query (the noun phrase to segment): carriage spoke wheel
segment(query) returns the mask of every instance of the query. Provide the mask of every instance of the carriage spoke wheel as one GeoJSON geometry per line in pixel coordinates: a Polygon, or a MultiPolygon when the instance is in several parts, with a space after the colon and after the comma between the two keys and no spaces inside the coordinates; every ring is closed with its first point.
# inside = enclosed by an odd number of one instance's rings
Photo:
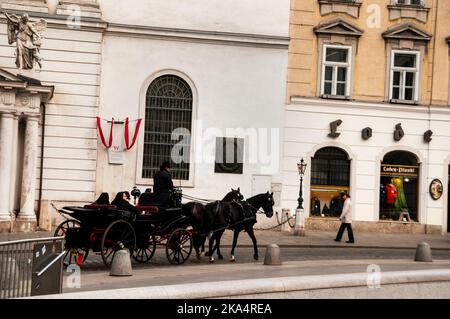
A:
{"type": "Polygon", "coordinates": [[[137,262],[141,263],[145,263],[149,261],[153,256],[155,252],[156,248],[156,243],[155,236],[153,235],[151,236],[150,236],[147,243],[138,244],[133,255],[133,257],[137,262]]]}
{"type": "Polygon", "coordinates": [[[193,244],[192,239],[190,232],[185,229],[176,229],[170,236],[167,241],[166,248],[166,254],[168,261],[172,264],[183,264],[189,257],[192,251],[193,244]]]}
{"type": "Polygon", "coordinates": [[[115,254],[119,250],[123,247],[128,249],[131,255],[133,255],[135,249],[136,243],[136,239],[135,232],[133,226],[129,223],[123,220],[117,220],[109,225],[105,231],[102,238],[101,247],[101,255],[104,263],[108,268],[110,267],[115,254]]]}
{"type": "MultiPolygon", "coordinates": [[[[66,252],[63,258],[63,263],[65,267],[71,264],[83,263],[87,258],[89,252],[89,248],[83,247],[84,248],[66,247],[66,242],[67,241],[63,240],[63,246],[66,252]]],[[[59,225],[56,229],[54,233],[54,237],[65,237],[68,229],[75,228],[80,228],[81,226],[80,222],[76,220],[66,220],[59,225]]]]}

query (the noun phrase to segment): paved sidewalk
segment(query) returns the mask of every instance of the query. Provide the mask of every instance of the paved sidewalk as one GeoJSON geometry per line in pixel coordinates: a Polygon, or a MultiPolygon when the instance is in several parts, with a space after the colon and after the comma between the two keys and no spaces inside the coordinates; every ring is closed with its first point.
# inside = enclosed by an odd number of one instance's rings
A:
{"type": "MultiPolygon", "coordinates": [[[[350,244],[344,243],[347,239],[346,234],[340,243],[334,241],[336,233],[320,231],[306,231],[306,236],[303,237],[295,236],[291,233],[272,230],[257,230],[255,233],[259,247],[263,247],[269,244],[275,243],[282,247],[342,247],[365,248],[382,248],[409,249],[416,248],[418,243],[423,242],[427,242],[434,250],[450,250],[450,234],[444,235],[404,234],[387,234],[365,233],[355,233],[356,244],[350,244]]],[[[0,242],[5,241],[33,238],[53,237],[53,232],[36,232],[34,233],[4,233],[0,234],[0,242]]],[[[252,247],[252,243],[247,234],[243,232],[239,235],[238,247],[252,247]]],[[[226,230],[221,241],[221,247],[231,247],[233,232],[226,230]]]]}
{"type": "MultiPolygon", "coordinates": [[[[344,242],[348,240],[345,234],[341,242],[334,242],[336,232],[312,231],[306,231],[306,236],[295,236],[291,233],[275,231],[256,231],[255,234],[258,241],[258,245],[262,247],[268,244],[274,243],[280,246],[299,247],[339,247],[374,248],[384,248],[407,249],[416,248],[418,243],[423,242],[427,242],[434,249],[441,249],[450,250],[450,235],[403,234],[387,234],[365,233],[355,233],[356,244],[348,244],[344,242]]],[[[252,245],[250,239],[246,233],[241,233],[239,237],[238,246],[245,246],[252,245]]],[[[226,231],[221,242],[223,246],[231,245],[232,241],[232,231],[226,231]]]]}

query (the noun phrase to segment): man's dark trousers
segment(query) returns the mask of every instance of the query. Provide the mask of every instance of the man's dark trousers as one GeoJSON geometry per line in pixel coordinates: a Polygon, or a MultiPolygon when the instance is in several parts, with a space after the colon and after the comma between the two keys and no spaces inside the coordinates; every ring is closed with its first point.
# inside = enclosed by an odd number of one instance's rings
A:
{"type": "Polygon", "coordinates": [[[352,224],[350,223],[341,223],[336,239],[338,241],[339,241],[343,238],[342,237],[345,230],[346,228],[348,232],[349,241],[351,242],[354,242],[354,240],[352,228],[352,224]]]}

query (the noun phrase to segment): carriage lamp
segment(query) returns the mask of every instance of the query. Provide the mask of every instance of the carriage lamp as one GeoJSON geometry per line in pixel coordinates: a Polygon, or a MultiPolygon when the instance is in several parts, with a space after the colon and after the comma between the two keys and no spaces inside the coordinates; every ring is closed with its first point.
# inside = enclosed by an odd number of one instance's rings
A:
{"type": "Polygon", "coordinates": [[[130,193],[132,197],[133,195],[134,199],[134,204],[136,204],[136,198],[140,196],[141,194],[141,192],[135,185],[130,193]]]}
{"type": "Polygon", "coordinates": [[[300,161],[297,165],[298,170],[300,178],[300,185],[298,203],[297,210],[296,208],[295,220],[294,235],[297,236],[305,236],[304,221],[304,211],[303,204],[302,187],[303,179],[306,169],[307,165],[305,162],[303,158],[302,157],[300,161]]]}

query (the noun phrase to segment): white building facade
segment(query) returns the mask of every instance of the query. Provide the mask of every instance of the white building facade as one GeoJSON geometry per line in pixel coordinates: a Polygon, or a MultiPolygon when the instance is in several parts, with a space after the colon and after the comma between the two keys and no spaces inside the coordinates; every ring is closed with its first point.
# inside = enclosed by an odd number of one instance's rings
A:
{"type": "Polygon", "coordinates": [[[324,212],[324,206],[331,207],[333,198],[343,191],[351,195],[354,208],[354,226],[357,230],[383,232],[448,233],[448,191],[450,159],[450,111],[445,108],[431,108],[427,107],[329,100],[293,97],[291,102],[286,108],[283,172],[284,176],[282,202],[282,207],[296,207],[299,187],[299,177],[296,164],[302,156],[308,164],[304,180],[304,206],[308,215],[307,228],[318,229],[335,230],[339,221],[331,212],[324,212]],[[386,187],[393,179],[402,179],[409,216],[391,216],[387,204],[386,187]],[[326,150],[342,151],[344,166],[339,166],[340,156],[330,155],[335,166],[340,168],[344,177],[336,182],[317,182],[318,176],[327,174],[326,169],[320,166],[320,160],[326,161],[326,150]],[[441,197],[437,199],[432,198],[430,185],[435,178],[442,182],[443,190],[441,197]],[[400,126],[403,132],[402,138],[396,142],[396,132],[400,126]],[[329,124],[339,121],[334,136],[329,124]],[[433,133],[430,142],[425,139],[425,134],[430,129],[433,133]],[[370,137],[364,135],[367,128],[371,128],[370,137]],[[323,159],[320,150],[325,150],[323,159]]]}
{"type": "MultiPolygon", "coordinates": [[[[81,204],[91,202],[102,192],[108,192],[112,198],[118,191],[129,190],[136,185],[142,190],[152,186],[152,174],[162,160],[170,159],[168,149],[178,142],[181,146],[180,156],[188,163],[173,166],[174,183],[183,187],[183,193],[207,199],[220,199],[232,188],[239,187],[246,197],[272,190],[280,197],[282,178],[280,173],[282,129],[286,87],[287,55],[289,40],[289,1],[182,1],[169,0],[103,1],[84,0],[64,1],[23,1],[7,0],[0,3],[2,9],[15,14],[28,13],[32,22],[42,18],[48,22],[41,50],[43,61],[42,69],[24,72],[15,66],[15,45],[8,45],[5,17],[1,19],[0,68],[12,76],[23,74],[40,82],[42,87],[50,87],[55,90],[42,97],[35,161],[35,176],[30,176],[35,183],[34,215],[21,230],[48,229],[59,220],[58,215],[51,205],[81,204]],[[220,164],[216,152],[219,147],[231,148],[236,154],[232,165],[220,164]],[[260,144],[277,149],[255,158],[250,150],[260,144]],[[127,150],[124,130],[128,117],[130,137],[127,150]],[[184,128],[176,141],[170,133],[175,128],[184,128]],[[131,146],[138,119],[142,120],[135,143],[131,146]],[[97,120],[101,125],[107,143],[102,143],[97,120]],[[114,123],[110,149],[110,126],[113,119],[114,123]]],[[[18,230],[17,219],[21,206],[20,188],[24,164],[14,159],[22,157],[14,145],[12,156],[1,160],[13,168],[7,183],[12,191],[6,208],[2,210],[2,230],[18,230]]],[[[26,126],[14,123],[15,146],[24,144],[26,126]]],[[[2,119],[9,118],[3,104],[0,109],[2,119]]],[[[10,129],[6,120],[2,120],[2,132],[10,129]]]]}

